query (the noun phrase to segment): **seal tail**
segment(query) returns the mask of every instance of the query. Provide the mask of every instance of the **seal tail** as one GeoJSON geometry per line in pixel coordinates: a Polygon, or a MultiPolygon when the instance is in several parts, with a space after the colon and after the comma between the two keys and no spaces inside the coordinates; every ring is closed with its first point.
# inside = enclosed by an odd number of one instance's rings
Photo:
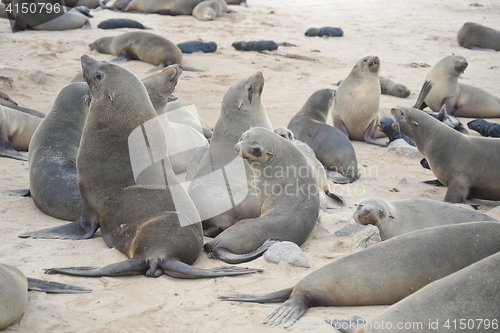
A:
{"type": "Polygon", "coordinates": [[[249,253],[245,254],[237,254],[233,253],[227,249],[222,247],[215,247],[209,255],[214,258],[219,259],[229,264],[236,264],[250,261],[255,259],[261,256],[269,247],[275,243],[280,241],[276,239],[272,238],[265,241],[260,247],[253,251],[249,253]]]}
{"type": "Polygon", "coordinates": [[[286,301],[290,296],[294,288],[288,288],[282,290],[267,294],[252,295],[244,294],[227,294],[219,296],[218,298],[225,301],[251,302],[260,303],[280,303],[286,301]]]}
{"type": "Polygon", "coordinates": [[[81,218],[76,221],[63,225],[59,226],[26,233],[18,236],[18,237],[23,238],[27,238],[31,237],[35,238],[54,239],[87,239],[92,237],[99,226],[98,224],[85,223],[82,218],[81,218]]]}
{"type": "Polygon", "coordinates": [[[31,278],[28,277],[28,291],[33,291],[50,293],[61,294],[71,294],[90,293],[92,290],[88,288],[71,285],[54,282],[47,281],[31,278]]]}
{"type": "Polygon", "coordinates": [[[101,268],[93,267],[78,267],[56,268],[45,269],[45,274],[57,274],[57,273],[69,275],[89,277],[116,276],[145,274],[149,267],[148,263],[144,259],[138,258],[132,258],[121,262],[113,264],[111,264],[101,268]]]}
{"type": "Polygon", "coordinates": [[[193,279],[202,278],[206,278],[226,276],[231,276],[249,274],[263,271],[260,269],[256,269],[245,267],[228,266],[226,267],[218,267],[207,269],[196,268],[175,259],[169,257],[162,260],[160,264],[164,271],[168,275],[172,277],[179,278],[193,279]]]}

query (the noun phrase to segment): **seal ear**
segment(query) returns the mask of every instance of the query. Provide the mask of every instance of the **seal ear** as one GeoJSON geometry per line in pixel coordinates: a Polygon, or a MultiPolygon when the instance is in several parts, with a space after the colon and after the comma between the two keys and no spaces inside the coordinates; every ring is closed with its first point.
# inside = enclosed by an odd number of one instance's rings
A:
{"type": "Polygon", "coordinates": [[[388,217],[394,219],[394,217],[389,211],[388,216],[388,217]]]}
{"type": "Polygon", "coordinates": [[[415,126],[418,126],[419,125],[417,121],[414,120],[412,121],[415,126]]]}
{"type": "Polygon", "coordinates": [[[114,93],[110,91],[108,93],[108,97],[111,102],[113,102],[114,98],[114,93]]]}
{"type": "Polygon", "coordinates": [[[274,153],[270,151],[268,151],[267,154],[273,156],[274,156],[274,153]]]}

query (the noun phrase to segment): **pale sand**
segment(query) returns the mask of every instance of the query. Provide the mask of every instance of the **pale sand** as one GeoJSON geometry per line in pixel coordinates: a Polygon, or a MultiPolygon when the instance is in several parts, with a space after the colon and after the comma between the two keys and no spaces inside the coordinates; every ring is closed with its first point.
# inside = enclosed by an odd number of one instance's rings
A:
{"type": "MultiPolygon", "coordinates": [[[[249,0],[249,7],[230,6],[234,11],[230,17],[222,17],[213,22],[201,22],[190,16],[177,17],[93,11],[92,29],[55,32],[27,31],[10,35],[8,21],[0,20],[0,76],[10,76],[14,81],[14,90],[2,84],[0,89],[27,107],[48,112],[57,94],[79,70],[81,54],[87,54],[99,60],[108,60],[114,57],[89,50],[88,45],[99,37],[119,34],[132,29],[99,30],[96,25],[105,18],[118,17],[136,19],[175,43],[198,39],[217,42],[217,53],[185,55],[184,65],[205,70],[203,72],[183,72],[175,91],[180,100],[195,105],[203,118],[215,125],[224,92],[239,78],[261,71],[266,79],[263,96],[273,127],[285,126],[312,93],[323,88],[335,88],[332,84],[344,78],[358,60],[367,55],[378,55],[381,60],[381,74],[409,87],[413,93],[407,100],[383,95],[380,107],[411,106],[415,101],[428,68],[409,66],[413,63],[431,65],[451,53],[465,56],[470,65],[460,81],[482,88],[500,97],[499,52],[473,51],[460,47],[456,41],[456,33],[465,22],[472,21],[499,29],[500,4],[492,1],[480,2],[481,7],[470,6],[471,1],[364,1],[310,0],[306,2],[295,0],[249,0]],[[271,55],[236,51],[231,45],[234,41],[270,40],[293,43],[297,47],[281,47],[271,55]],[[346,34],[341,38],[304,37],[304,33],[309,27],[340,26],[346,34]],[[35,70],[42,70],[50,80],[44,85],[37,84],[28,75],[35,70]],[[299,54],[317,61],[295,60],[273,54],[299,54]]],[[[104,265],[124,260],[125,255],[106,246],[100,237],[79,241],[20,239],[19,234],[64,223],[40,212],[29,198],[0,196],[0,261],[18,267],[28,276],[93,288],[91,295],[51,295],[30,292],[28,305],[23,317],[4,331],[35,332],[235,332],[278,332],[283,328],[269,328],[261,322],[278,305],[222,302],[216,296],[226,293],[265,293],[292,286],[304,276],[336,259],[357,251],[354,237],[338,238],[332,234],[351,220],[355,204],[364,197],[375,196],[389,200],[401,198],[427,198],[443,200],[446,189],[420,184],[424,180],[434,179],[433,173],[420,167],[418,158],[411,159],[364,142],[353,142],[362,174],[359,180],[348,186],[330,186],[333,191],[343,195],[348,201],[347,207],[322,213],[321,221],[332,235],[316,230],[302,247],[311,265],[309,269],[294,267],[286,263],[270,264],[261,258],[246,265],[264,269],[263,273],[240,277],[194,280],[184,280],[165,277],[153,279],[142,276],[109,278],[86,278],[43,274],[43,268],[54,267],[104,265]]],[[[300,319],[298,328],[325,328],[324,318],[347,318],[357,314],[366,319],[386,308],[386,306],[312,308],[300,319]]],[[[1,189],[28,188],[28,163],[1,157],[1,189]]],[[[153,65],[132,61],[122,65],[142,78],[153,65]]],[[[223,263],[208,259],[206,253],[201,253],[195,267],[215,267],[223,263]]],[[[470,199],[469,204],[479,204],[484,213],[499,203],[470,199]]]]}

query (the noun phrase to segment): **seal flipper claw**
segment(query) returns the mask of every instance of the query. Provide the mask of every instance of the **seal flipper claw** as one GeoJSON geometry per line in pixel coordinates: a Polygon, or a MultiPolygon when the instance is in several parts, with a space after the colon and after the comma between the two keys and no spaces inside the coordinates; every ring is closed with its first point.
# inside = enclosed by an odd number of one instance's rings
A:
{"type": "Polygon", "coordinates": [[[28,277],[28,291],[33,291],[50,293],[61,294],[71,294],[90,293],[92,290],[88,288],[71,285],[48,281],[41,280],[28,277]]]}
{"type": "Polygon", "coordinates": [[[255,259],[262,255],[269,247],[275,243],[280,241],[274,238],[272,238],[265,241],[260,247],[253,251],[249,253],[245,254],[236,254],[231,252],[227,249],[222,247],[215,247],[212,253],[208,253],[214,258],[219,259],[229,264],[236,264],[250,261],[255,259]]]}
{"type": "Polygon", "coordinates": [[[111,264],[101,268],[93,267],[78,267],[56,268],[46,269],[44,274],[55,274],[59,273],[62,274],[80,276],[91,277],[114,276],[133,275],[144,274],[149,267],[148,263],[144,259],[136,258],[132,258],[121,262],[113,264],[111,264]]]}
{"type": "Polygon", "coordinates": [[[204,269],[193,267],[178,260],[168,257],[161,261],[160,265],[163,269],[166,274],[172,277],[179,278],[190,278],[188,279],[204,278],[239,275],[250,274],[263,271],[259,269],[255,269],[244,267],[229,266],[223,267],[217,267],[209,269],[204,269]]]}
{"type": "Polygon", "coordinates": [[[98,229],[100,224],[84,223],[82,217],[78,220],[64,225],[59,226],[26,233],[18,236],[18,237],[23,238],[33,237],[34,238],[57,239],[87,239],[92,237],[97,229],[98,229]]]}

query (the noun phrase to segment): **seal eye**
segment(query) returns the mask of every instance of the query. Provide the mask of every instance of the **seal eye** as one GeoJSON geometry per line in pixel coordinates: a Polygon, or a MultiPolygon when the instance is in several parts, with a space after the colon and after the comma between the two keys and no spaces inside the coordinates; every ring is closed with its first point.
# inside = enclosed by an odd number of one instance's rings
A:
{"type": "Polygon", "coordinates": [[[250,93],[253,91],[253,85],[250,85],[249,89],[248,90],[249,94],[250,93]]]}
{"type": "Polygon", "coordinates": [[[252,154],[257,157],[260,157],[262,155],[261,150],[261,149],[257,147],[258,148],[253,148],[252,150],[252,154]]]}
{"type": "Polygon", "coordinates": [[[242,140],[242,137],[240,137],[239,142],[243,141],[242,140]]]}
{"type": "Polygon", "coordinates": [[[102,78],[101,73],[97,72],[96,72],[96,79],[100,81],[102,78]]]}
{"type": "Polygon", "coordinates": [[[280,136],[286,139],[286,134],[280,134],[280,136]]]}

